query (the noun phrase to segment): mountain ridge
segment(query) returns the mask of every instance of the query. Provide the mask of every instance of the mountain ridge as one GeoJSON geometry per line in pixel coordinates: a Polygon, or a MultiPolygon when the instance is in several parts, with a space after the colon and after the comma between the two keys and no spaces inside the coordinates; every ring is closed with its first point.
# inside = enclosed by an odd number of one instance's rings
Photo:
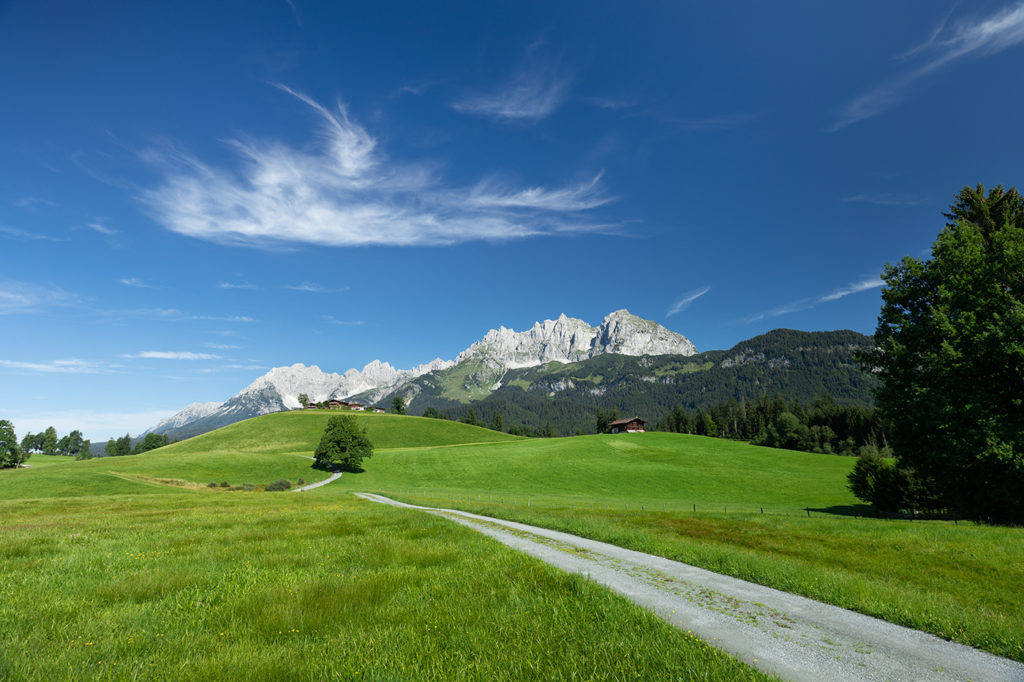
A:
{"type": "MultiPolygon", "coordinates": [[[[273,368],[223,403],[194,403],[145,431],[163,433],[175,438],[188,437],[250,417],[300,407],[298,395],[304,393],[313,401],[356,398],[371,403],[393,395],[421,376],[458,367],[468,370],[464,382],[481,396],[500,387],[500,377],[509,370],[536,366],[551,362],[577,362],[612,352],[624,354],[696,354],[696,348],[687,338],[654,322],[637,317],[623,309],[609,313],[596,328],[582,320],[561,315],[554,320],[544,320],[521,332],[501,327],[490,331],[459,354],[454,361],[437,359],[407,370],[400,370],[378,359],[366,364],[362,370],[350,369],[341,374],[323,372],[318,366],[299,363],[273,368]]],[[[408,400],[416,399],[413,391],[408,400]]]]}

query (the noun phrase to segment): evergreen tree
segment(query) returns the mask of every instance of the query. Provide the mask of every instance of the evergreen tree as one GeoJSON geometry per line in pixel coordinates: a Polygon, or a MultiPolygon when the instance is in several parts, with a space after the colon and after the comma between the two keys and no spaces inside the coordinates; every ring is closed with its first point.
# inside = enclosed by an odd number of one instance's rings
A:
{"type": "Polygon", "coordinates": [[[469,408],[466,416],[461,421],[464,423],[471,425],[478,425],[477,419],[474,408],[469,408]]]}
{"type": "Polygon", "coordinates": [[[85,460],[92,459],[93,455],[91,449],[91,441],[86,438],[83,442],[81,447],[76,456],[76,460],[85,460]]]}
{"type": "Polygon", "coordinates": [[[50,426],[44,432],[41,447],[42,453],[48,455],[56,455],[58,450],[58,440],[57,433],[54,427],[50,426]]]}
{"type": "Polygon", "coordinates": [[[115,456],[126,456],[132,454],[131,439],[131,435],[126,433],[123,437],[117,439],[115,449],[115,456]]]}
{"type": "Polygon", "coordinates": [[[494,412],[493,414],[490,428],[495,431],[504,432],[504,419],[503,415],[499,412],[494,412]]]}
{"type": "Polygon", "coordinates": [[[62,453],[70,456],[77,456],[82,449],[84,441],[81,431],[76,429],[69,434],[67,438],[68,439],[66,452],[62,453]]]}
{"type": "Polygon", "coordinates": [[[117,455],[117,445],[115,439],[110,438],[106,444],[104,450],[104,454],[108,457],[112,457],[117,455]]]}

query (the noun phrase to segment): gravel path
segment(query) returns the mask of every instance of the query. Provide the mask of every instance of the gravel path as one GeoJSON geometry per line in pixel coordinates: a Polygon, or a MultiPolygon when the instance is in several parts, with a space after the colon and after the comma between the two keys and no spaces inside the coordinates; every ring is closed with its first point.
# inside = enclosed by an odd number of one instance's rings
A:
{"type": "Polygon", "coordinates": [[[424,511],[446,517],[562,569],[587,576],[634,601],[680,629],[690,631],[753,666],[786,679],[819,682],[829,680],[1024,680],[1023,664],[858,613],[677,562],[564,533],[455,510],[409,505],[376,494],[356,493],[366,500],[424,511]]]}
{"type": "Polygon", "coordinates": [[[342,472],[334,472],[327,478],[321,481],[309,484],[293,489],[292,492],[303,492],[323,486],[336,480],[342,476],[342,472]]]}

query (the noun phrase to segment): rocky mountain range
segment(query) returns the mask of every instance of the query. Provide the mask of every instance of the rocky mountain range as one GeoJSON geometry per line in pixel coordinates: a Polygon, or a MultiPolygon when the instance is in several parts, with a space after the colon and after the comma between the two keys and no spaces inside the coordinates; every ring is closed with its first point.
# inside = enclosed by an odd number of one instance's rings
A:
{"type": "Polygon", "coordinates": [[[361,370],[351,369],[341,374],[323,372],[319,367],[300,364],[274,368],[223,403],[193,403],[145,432],[165,433],[175,439],[189,437],[247,418],[299,407],[298,395],[303,393],[316,402],[332,398],[356,400],[371,404],[394,395],[403,395],[412,407],[420,390],[415,380],[426,375],[445,374],[455,399],[478,399],[501,387],[501,379],[508,371],[548,364],[579,362],[609,353],[632,356],[693,355],[698,351],[687,338],[656,323],[620,310],[607,315],[599,326],[593,327],[584,321],[562,315],[555,320],[546,320],[521,333],[502,327],[490,331],[451,361],[439,359],[407,370],[398,369],[376,359],[361,370]]]}

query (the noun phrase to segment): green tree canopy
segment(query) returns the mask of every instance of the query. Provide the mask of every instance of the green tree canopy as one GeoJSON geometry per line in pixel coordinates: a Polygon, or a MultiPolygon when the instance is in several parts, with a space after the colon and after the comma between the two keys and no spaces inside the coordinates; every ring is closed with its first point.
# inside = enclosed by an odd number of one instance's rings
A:
{"type": "Polygon", "coordinates": [[[131,435],[127,433],[122,437],[116,440],[114,456],[124,456],[132,454],[131,439],[131,435]]]}
{"type": "Polygon", "coordinates": [[[46,429],[43,434],[43,439],[41,445],[41,450],[43,454],[50,455],[54,455],[57,453],[58,445],[58,440],[57,433],[54,427],[52,426],[46,429]]]}
{"type": "Polygon", "coordinates": [[[310,403],[309,396],[305,393],[300,393],[297,398],[303,408],[307,407],[310,403]]]}
{"type": "Polygon", "coordinates": [[[407,408],[405,399],[399,395],[395,395],[392,400],[392,413],[402,415],[406,414],[407,408]]]}
{"type": "Polygon", "coordinates": [[[365,431],[356,418],[349,415],[338,415],[330,418],[315,452],[314,457],[318,466],[337,468],[348,471],[358,471],[363,459],[371,457],[373,452],[373,446],[365,431]]]}
{"type": "Polygon", "coordinates": [[[987,193],[982,186],[963,189],[957,196],[928,261],[910,257],[885,268],[882,308],[875,337],[877,348],[864,357],[883,382],[877,393],[879,411],[892,423],[891,444],[901,467],[911,467],[927,486],[933,485],[945,505],[968,517],[991,522],[1024,522],[1024,401],[1024,198],[1015,189],[1005,190],[1000,186],[987,193]]]}
{"type": "Polygon", "coordinates": [[[7,420],[0,420],[0,468],[4,468],[17,467],[29,457],[28,453],[22,451],[17,440],[12,423],[7,420]]]}
{"type": "Polygon", "coordinates": [[[148,433],[135,447],[134,454],[140,454],[161,447],[167,443],[164,435],[155,433],[148,433]]]}

